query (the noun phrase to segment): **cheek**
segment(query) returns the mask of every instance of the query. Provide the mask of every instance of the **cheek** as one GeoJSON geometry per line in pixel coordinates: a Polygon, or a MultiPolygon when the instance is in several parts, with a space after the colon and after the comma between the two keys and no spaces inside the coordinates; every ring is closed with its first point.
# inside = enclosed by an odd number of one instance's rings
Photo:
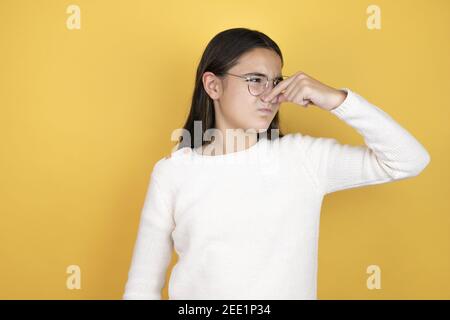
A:
{"type": "Polygon", "coordinates": [[[224,96],[223,103],[224,108],[223,113],[228,117],[234,119],[244,119],[248,117],[256,108],[256,101],[257,97],[250,95],[246,86],[243,86],[235,88],[230,88],[229,92],[224,96]]]}

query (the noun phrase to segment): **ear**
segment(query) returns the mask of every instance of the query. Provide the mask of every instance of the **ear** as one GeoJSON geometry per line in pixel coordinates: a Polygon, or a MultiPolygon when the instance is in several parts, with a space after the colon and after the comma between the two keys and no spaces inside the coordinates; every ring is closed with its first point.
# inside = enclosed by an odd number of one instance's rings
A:
{"type": "Polygon", "coordinates": [[[214,73],[210,72],[205,72],[202,76],[202,80],[204,88],[208,95],[214,100],[218,99],[220,96],[222,92],[222,83],[221,79],[217,77],[214,73]]]}

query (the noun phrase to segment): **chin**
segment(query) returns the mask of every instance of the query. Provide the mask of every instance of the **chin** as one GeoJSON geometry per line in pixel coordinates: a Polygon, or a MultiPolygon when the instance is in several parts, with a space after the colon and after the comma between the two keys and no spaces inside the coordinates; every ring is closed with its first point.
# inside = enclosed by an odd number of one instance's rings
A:
{"type": "Polygon", "coordinates": [[[266,120],[264,121],[260,121],[256,122],[251,126],[250,126],[248,130],[252,129],[255,130],[257,131],[255,132],[263,132],[268,130],[270,126],[271,121],[266,121],[266,120]]]}

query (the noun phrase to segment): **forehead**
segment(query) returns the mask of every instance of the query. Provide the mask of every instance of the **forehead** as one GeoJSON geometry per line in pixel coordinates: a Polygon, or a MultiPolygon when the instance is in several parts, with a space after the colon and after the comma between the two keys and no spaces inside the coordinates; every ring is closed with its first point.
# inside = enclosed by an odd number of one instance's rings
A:
{"type": "Polygon", "coordinates": [[[269,49],[261,48],[257,48],[249,51],[244,54],[238,59],[238,63],[231,70],[243,73],[248,73],[252,72],[264,74],[269,75],[267,76],[272,77],[281,76],[281,67],[282,69],[281,59],[275,51],[269,49]]]}

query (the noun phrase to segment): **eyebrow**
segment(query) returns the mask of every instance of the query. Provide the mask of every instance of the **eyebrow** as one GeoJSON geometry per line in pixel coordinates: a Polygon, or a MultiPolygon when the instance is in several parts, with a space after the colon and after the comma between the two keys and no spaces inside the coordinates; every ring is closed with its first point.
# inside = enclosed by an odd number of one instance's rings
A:
{"type": "MultiPolygon", "coordinates": [[[[267,75],[263,73],[255,72],[250,72],[252,73],[247,73],[243,75],[253,75],[260,76],[264,76],[268,78],[269,78],[268,75],[267,75]]],[[[279,75],[274,78],[281,78],[282,76],[283,75],[279,75]]]]}

